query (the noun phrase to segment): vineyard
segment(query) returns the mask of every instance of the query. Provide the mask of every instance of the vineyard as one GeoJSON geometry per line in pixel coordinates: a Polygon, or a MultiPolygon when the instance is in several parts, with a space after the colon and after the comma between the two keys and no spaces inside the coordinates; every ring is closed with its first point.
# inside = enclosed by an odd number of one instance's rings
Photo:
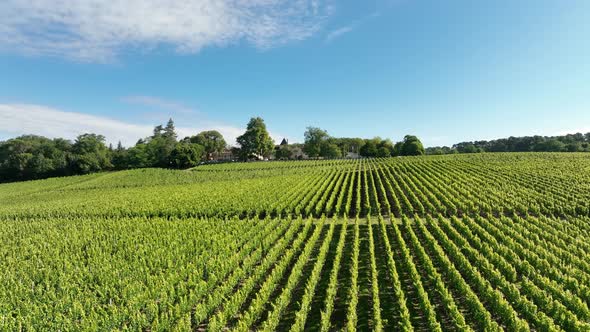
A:
{"type": "Polygon", "coordinates": [[[510,153],[376,159],[235,163],[201,166],[189,171],[150,169],[115,172],[0,185],[0,330],[17,331],[45,330],[222,331],[590,331],[590,154],[510,153]]]}

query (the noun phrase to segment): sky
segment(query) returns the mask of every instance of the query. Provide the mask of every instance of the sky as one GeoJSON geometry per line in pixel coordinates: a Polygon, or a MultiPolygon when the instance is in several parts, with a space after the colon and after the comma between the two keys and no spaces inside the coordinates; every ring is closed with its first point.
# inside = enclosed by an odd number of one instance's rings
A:
{"type": "Polygon", "coordinates": [[[590,131],[590,2],[586,0],[496,0],[492,1],[346,0],[36,0],[4,0],[0,2],[0,140],[24,134],[71,138],[88,131],[105,135],[109,142],[130,146],[172,117],[182,138],[209,129],[219,130],[232,145],[251,117],[261,116],[275,141],[285,138],[301,143],[307,126],[321,127],[335,137],[381,137],[399,141],[408,133],[419,136],[426,146],[449,145],[463,141],[530,135],[554,135],[590,131]]]}

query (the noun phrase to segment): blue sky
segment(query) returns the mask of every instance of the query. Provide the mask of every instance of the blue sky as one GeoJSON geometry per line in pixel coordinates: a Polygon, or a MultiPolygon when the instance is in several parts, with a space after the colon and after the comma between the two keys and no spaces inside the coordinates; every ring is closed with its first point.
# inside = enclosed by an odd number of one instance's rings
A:
{"type": "Polygon", "coordinates": [[[405,134],[419,135],[427,146],[452,144],[460,141],[535,134],[551,135],[590,130],[590,1],[439,1],[385,0],[363,1],[307,0],[170,0],[165,5],[156,0],[110,2],[101,0],[70,2],[10,0],[0,4],[0,140],[26,133],[72,138],[84,131],[102,133],[112,142],[122,140],[127,146],[150,133],[150,128],[173,117],[182,136],[211,128],[221,130],[231,144],[252,116],[262,116],[275,139],[286,137],[293,141],[302,141],[306,126],[320,126],[334,136],[401,139],[405,134]]]}

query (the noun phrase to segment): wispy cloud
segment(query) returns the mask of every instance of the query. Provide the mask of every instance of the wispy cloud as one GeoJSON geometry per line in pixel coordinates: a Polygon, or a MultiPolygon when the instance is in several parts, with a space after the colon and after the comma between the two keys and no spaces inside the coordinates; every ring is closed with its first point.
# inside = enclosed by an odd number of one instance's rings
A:
{"type": "MultiPolygon", "coordinates": [[[[94,133],[104,135],[109,143],[115,144],[120,140],[124,146],[133,146],[139,139],[151,135],[153,129],[152,125],[130,123],[106,117],[74,112],[68,112],[42,105],[26,104],[0,104],[0,136],[5,138],[28,134],[40,135],[51,138],[59,137],[69,139],[73,139],[83,133],[94,133]]],[[[244,132],[244,128],[205,120],[191,123],[205,123],[202,127],[183,126],[183,123],[176,123],[179,138],[195,135],[203,130],[217,130],[224,136],[228,144],[235,145],[236,138],[244,132]]],[[[283,138],[280,134],[273,132],[269,133],[277,143],[283,138]]],[[[168,121],[164,117],[163,122],[168,121]]]]}
{"type": "Polygon", "coordinates": [[[355,27],[355,25],[348,25],[350,26],[346,26],[330,31],[325,38],[326,42],[330,42],[336,38],[337,38],[346,33],[353,31],[355,27]]]}
{"type": "Polygon", "coordinates": [[[59,0],[2,0],[0,4],[0,49],[7,52],[64,57],[81,61],[102,62],[113,61],[125,46],[150,50],[161,45],[169,45],[181,53],[196,53],[206,46],[225,46],[243,40],[259,48],[264,49],[296,40],[302,40],[316,33],[332,11],[331,0],[122,0],[79,0],[75,1],[59,0]]]}
{"type": "Polygon", "coordinates": [[[367,21],[375,18],[381,15],[379,12],[374,12],[360,19],[354,21],[350,24],[332,30],[327,33],[324,40],[328,43],[341,36],[347,33],[351,32],[367,21]]]}

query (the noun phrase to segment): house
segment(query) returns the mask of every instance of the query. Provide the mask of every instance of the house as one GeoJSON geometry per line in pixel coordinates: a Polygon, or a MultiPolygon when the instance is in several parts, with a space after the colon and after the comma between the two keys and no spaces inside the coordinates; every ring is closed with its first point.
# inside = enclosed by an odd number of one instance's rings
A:
{"type": "MultiPolygon", "coordinates": [[[[297,159],[299,160],[304,159],[308,159],[308,157],[303,151],[303,145],[301,144],[289,144],[287,139],[283,138],[280,144],[275,146],[275,152],[282,148],[286,148],[291,151],[291,155],[290,159],[297,159]]],[[[276,155],[272,155],[270,159],[276,159],[276,155]]]]}
{"type": "Polygon", "coordinates": [[[356,159],[360,158],[360,155],[358,153],[354,152],[347,152],[344,157],[348,159],[356,159]]]}
{"type": "Polygon", "coordinates": [[[217,162],[224,161],[231,161],[235,160],[234,152],[230,149],[227,148],[220,152],[214,152],[211,156],[211,161],[219,161],[217,162]]]}

